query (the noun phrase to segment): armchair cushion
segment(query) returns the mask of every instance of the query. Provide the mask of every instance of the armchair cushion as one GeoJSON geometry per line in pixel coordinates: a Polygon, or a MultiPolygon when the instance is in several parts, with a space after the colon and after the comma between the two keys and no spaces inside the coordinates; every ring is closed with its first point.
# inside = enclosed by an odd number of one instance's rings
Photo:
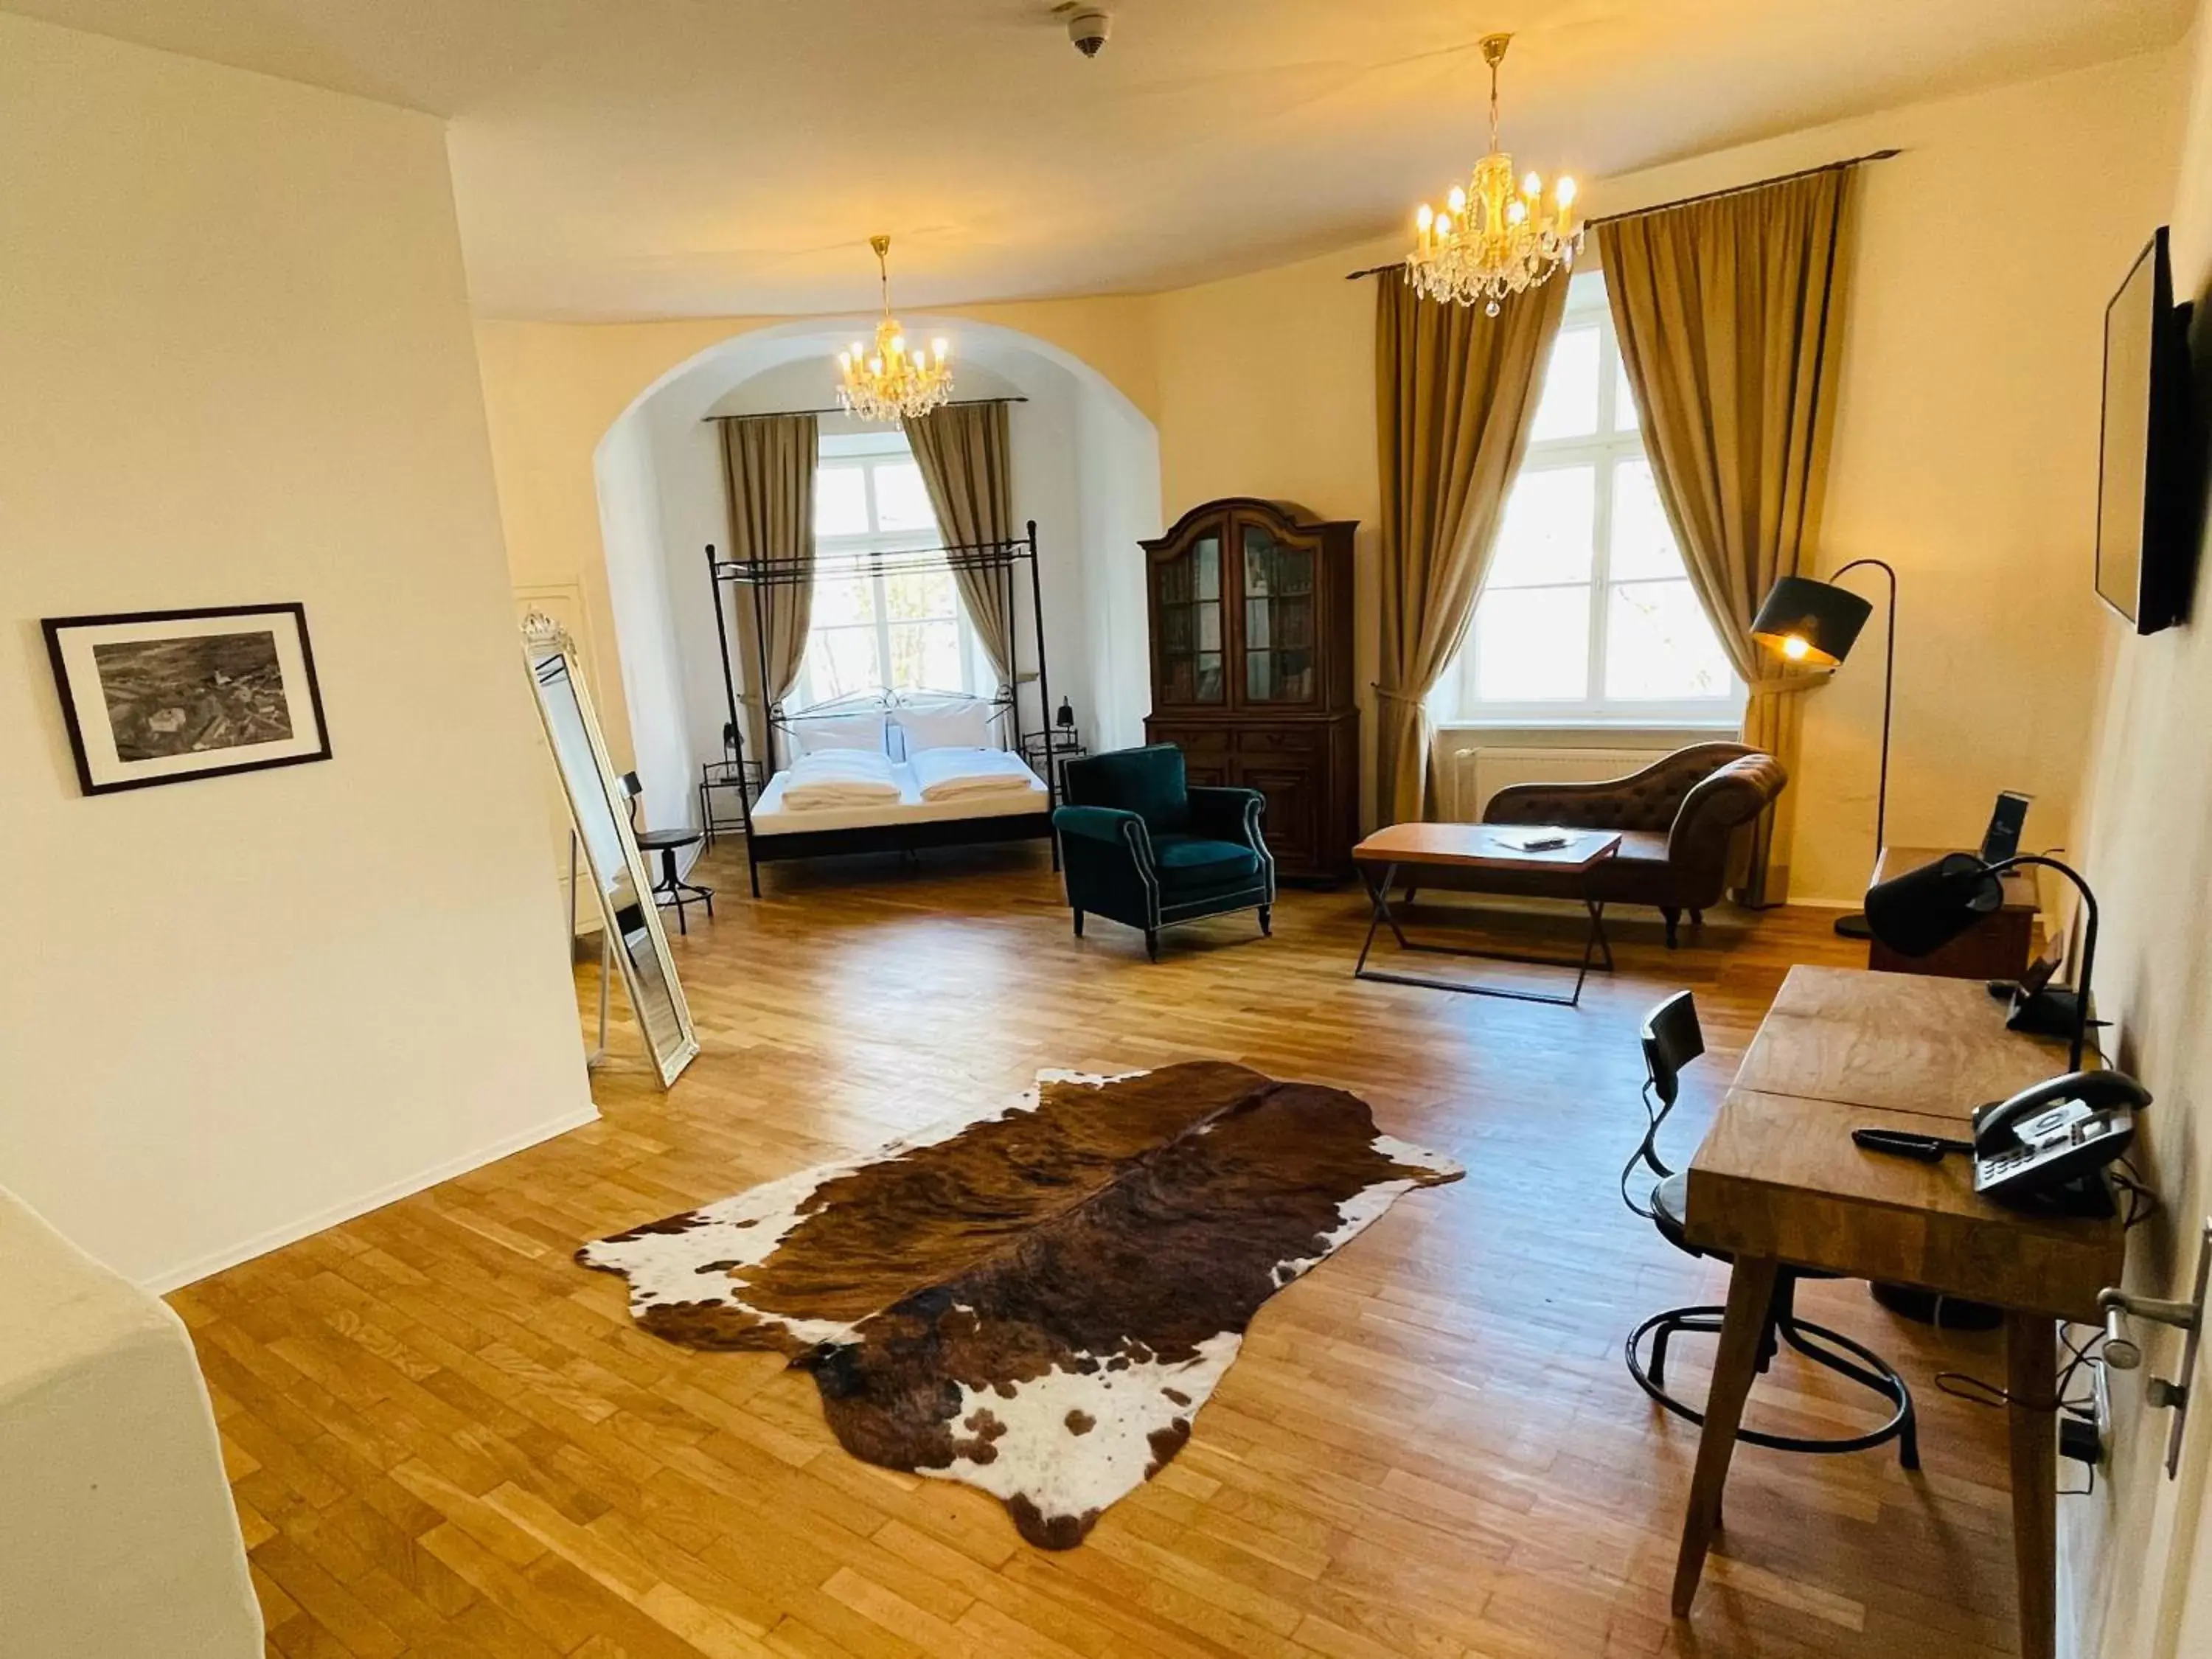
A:
{"type": "Polygon", "coordinates": [[[1240,840],[1234,842],[1170,832],[1153,837],[1152,848],[1156,865],[1164,885],[1179,888],[1249,878],[1258,872],[1259,855],[1240,840]]]}

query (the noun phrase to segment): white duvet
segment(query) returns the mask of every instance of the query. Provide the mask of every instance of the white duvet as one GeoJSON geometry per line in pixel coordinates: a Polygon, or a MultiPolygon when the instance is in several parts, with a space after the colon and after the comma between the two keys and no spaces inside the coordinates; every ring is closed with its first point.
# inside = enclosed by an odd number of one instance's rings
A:
{"type": "Polygon", "coordinates": [[[1042,786],[1036,774],[1018,756],[999,749],[944,747],[922,750],[911,755],[908,762],[920,795],[924,800],[940,801],[1036,790],[1042,786]]]}
{"type": "Polygon", "coordinates": [[[868,805],[900,800],[902,792],[886,754],[860,750],[830,749],[803,755],[793,763],[786,777],[783,801],[790,809],[803,810],[868,805]]]}

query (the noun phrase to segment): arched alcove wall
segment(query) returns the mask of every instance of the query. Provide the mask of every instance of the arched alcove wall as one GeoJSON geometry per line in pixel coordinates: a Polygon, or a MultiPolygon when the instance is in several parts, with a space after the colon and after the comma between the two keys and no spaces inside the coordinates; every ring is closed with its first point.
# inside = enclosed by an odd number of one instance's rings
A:
{"type": "MultiPolygon", "coordinates": [[[[730,525],[718,429],[709,416],[826,407],[835,350],[868,327],[861,319],[816,319],[750,331],[713,346],[662,377],[612,423],[594,457],[606,570],[636,766],[646,782],[647,821],[669,823],[694,817],[700,763],[720,757],[726,706],[705,546],[727,547],[730,525]]],[[[1098,373],[1063,351],[1013,330],[956,319],[911,318],[915,334],[947,333],[956,339],[958,397],[1020,397],[1012,413],[1015,518],[1037,520],[1050,697],[1070,699],[1093,749],[1139,742],[1148,701],[1143,556],[1137,542],[1161,528],[1158,442],[1152,423],[1098,373]]],[[[1032,727],[1042,716],[1036,687],[1023,687],[1024,720],[1032,727]]],[[[864,429],[846,416],[827,416],[824,432],[864,429]]]]}

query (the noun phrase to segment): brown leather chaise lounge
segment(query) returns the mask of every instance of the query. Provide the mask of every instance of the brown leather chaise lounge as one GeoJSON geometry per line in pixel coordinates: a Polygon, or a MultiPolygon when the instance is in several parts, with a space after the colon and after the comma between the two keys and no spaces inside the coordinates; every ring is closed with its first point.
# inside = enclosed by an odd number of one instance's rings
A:
{"type": "MultiPolygon", "coordinates": [[[[1617,855],[1595,867],[1590,894],[1606,902],[1655,905],[1664,917],[1668,947],[1678,945],[1678,922],[1685,909],[1700,924],[1703,910],[1722,896],[1734,835],[1780,795],[1788,776],[1774,757],[1735,743],[1716,742],[1690,745],[1629,776],[1595,783],[1516,785],[1498,791],[1486,809],[1484,822],[1620,830],[1623,838],[1617,855]]],[[[1582,877],[1500,872],[1481,890],[1522,896],[1580,899],[1582,877]]]]}

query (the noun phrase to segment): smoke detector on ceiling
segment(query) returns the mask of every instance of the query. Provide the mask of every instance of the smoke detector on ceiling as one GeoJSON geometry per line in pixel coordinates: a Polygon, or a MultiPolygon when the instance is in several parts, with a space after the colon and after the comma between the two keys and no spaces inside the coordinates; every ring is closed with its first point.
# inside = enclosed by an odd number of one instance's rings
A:
{"type": "Polygon", "coordinates": [[[1085,58],[1095,58],[1103,48],[1110,34],[1111,19],[1106,11],[1088,8],[1074,9],[1067,17],[1067,32],[1072,44],[1085,58]]]}

